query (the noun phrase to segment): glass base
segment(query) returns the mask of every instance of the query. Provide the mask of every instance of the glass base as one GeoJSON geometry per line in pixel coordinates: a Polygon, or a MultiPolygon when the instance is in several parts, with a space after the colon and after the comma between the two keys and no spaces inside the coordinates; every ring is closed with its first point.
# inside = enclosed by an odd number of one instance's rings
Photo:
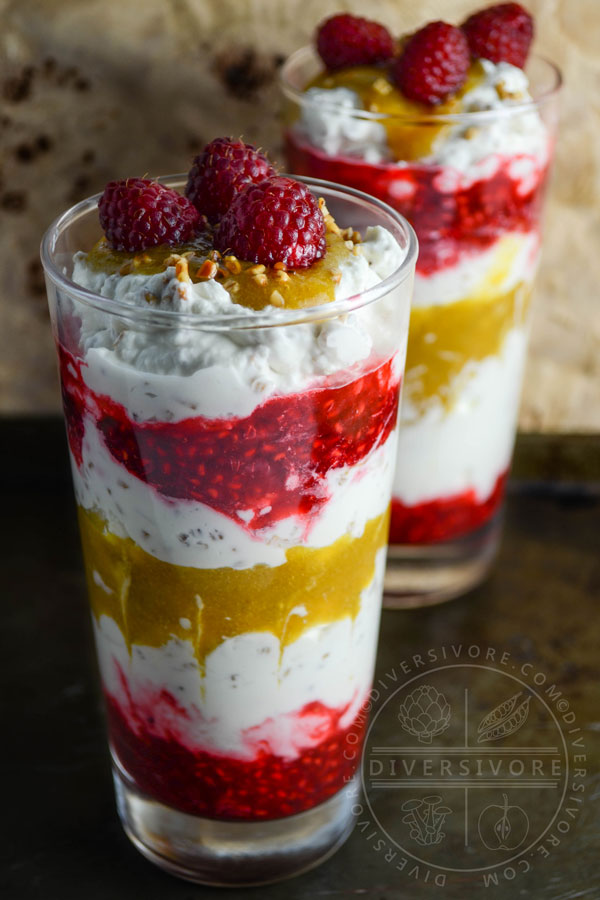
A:
{"type": "Polygon", "coordinates": [[[115,763],[113,771],[118,811],[124,828],[131,841],[146,858],[171,874],[196,883],[218,886],[244,886],[265,884],[292,877],[317,865],[333,854],[349,837],[355,822],[353,808],[359,793],[359,778],[358,774],[335,796],[313,809],[287,818],[264,822],[226,822],[189,815],[162,804],[141,793],[115,763]]]}
{"type": "Polygon", "coordinates": [[[441,603],[463,594],[477,585],[485,578],[497,552],[502,528],[502,513],[497,513],[489,522],[468,535],[449,541],[425,545],[389,545],[384,586],[383,607],[390,609],[416,608],[441,603]]]}

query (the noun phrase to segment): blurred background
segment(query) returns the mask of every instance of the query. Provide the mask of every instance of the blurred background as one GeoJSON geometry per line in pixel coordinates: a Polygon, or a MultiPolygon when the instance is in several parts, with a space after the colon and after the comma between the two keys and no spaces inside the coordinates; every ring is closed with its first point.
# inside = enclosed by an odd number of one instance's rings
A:
{"type": "MultiPolygon", "coordinates": [[[[318,0],[73,0],[0,0],[0,413],[33,413],[59,411],[59,392],[38,246],[42,233],[55,216],[80,199],[101,190],[109,179],[147,174],[151,176],[187,170],[194,154],[215,135],[243,136],[281,161],[277,76],[285,55],[311,40],[315,25],[326,16],[344,10],[383,21],[395,34],[411,30],[429,20],[441,18],[459,24],[467,14],[487,3],[476,0],[379,0],[344,2],[318,0]]],[[[526,431],[600,432],[600,0],[524,0],[536,19],[536,50],[560,64],[565,80],[559,141],[546,226],[546,237],[520,425],[526,431]]]]}

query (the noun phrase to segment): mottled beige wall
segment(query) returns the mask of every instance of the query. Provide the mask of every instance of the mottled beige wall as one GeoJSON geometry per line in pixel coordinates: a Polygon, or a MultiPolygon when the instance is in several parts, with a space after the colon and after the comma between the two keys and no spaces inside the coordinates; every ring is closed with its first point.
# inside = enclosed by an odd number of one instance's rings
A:
{"type": "MultiPolygon", "coordinates": [[[[0,0],[0,275],[2,314],[0,332],[0,411],[45,411],[58,409],[58,395],[42,276],[37,257],[39,237],[50,220],[68,205],[101,188],[110,177],[184,170],[196,148],[216,134],[240,134],[279,155],[276,71],[282,57],[309,39],[314,26],[325,14],[344,9],[379,18],[398,32],[414,28],[425,19],[442,18],[458,22],[477,5],[469,0],[373,0],[369,3],[314,0],[18,0],[0,0]]],[[[600,0],[528,0],[537,18],[537,49],[559,62],[565,74],[562,127],[548,220],[545,263],[539,283],[538,306],[521,420],[523,428],[550,430],[600,430],[600,313],[598,290],[600,275],[600,0]]]]}

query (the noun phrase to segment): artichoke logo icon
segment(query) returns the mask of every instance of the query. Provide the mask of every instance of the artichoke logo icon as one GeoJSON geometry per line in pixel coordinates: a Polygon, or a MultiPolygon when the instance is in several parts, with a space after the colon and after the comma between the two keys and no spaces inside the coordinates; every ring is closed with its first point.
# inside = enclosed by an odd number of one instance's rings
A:
{"type": "Polygon", "coordinates": [[[404,730],[416,737],[422,743],[431,743],[433,737],[440,734],[449,727],[451,708],[444,695],[431,685],[421,685],[410,693],[399,707],[398,718],[404,730]]]}

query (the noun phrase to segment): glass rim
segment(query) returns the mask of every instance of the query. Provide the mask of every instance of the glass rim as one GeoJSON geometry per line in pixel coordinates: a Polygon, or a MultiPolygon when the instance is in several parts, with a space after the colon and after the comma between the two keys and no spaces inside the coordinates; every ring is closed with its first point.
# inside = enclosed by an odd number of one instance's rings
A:
{"type": "MultiPolygon", "coordinates": [[[[279,173],[285,177],[290,177],[302,182],[310,188],[323,190],[342,199],[352,199],[376,208],[404,233],[406,240],[406,252],[399,267],[387,277],[372,287],[346,298],[319,305],[294,309],[274,308],[257,311],[255,315],[226,314],[206,315],[163,309],[134,307],[121,301],[107,298],[74,282],[55,262],[54,255],[57,239],[72,224],[97,207],[101,193],[90,196],[71,207],[55,218],[42,237],[40,253],[44,271],[56,287],[75,297],[87,306],[129,321],[161,327],[186,327],[209,331],[251,330],[259,328],[283,326],[332,319],[371,304],[404,282],[414,268],[418,251],[418,241],[413,228],[407,220],[386,203],[361,191],[321,179],[279,173]]],[[[186,183],[187,175],[180,173],[156,178],[159,182],[169,187],[186,183]]]]}
{"type": "MultiPolygon", "coordinates": [[[[456,124],[464,121],[474,125],[499,118],[506,118],[524,113],[538,108],[557,95],[563,84],[562,74],[557,65],[542,55],[533,53],[529,59],[541,64],[550,72],[552,82],[550,86],[530,99],[516,102],[490,110],[475,110],[456,113],[445,113],[425,112],[419,115],[409,115],[378,112],[356,108],[348,109],[344,107],[344,112],[349,117],[379,122],[392,120],[410,125],[439,123],[456,124]]],[[[286,59],[279,74],[279,84],[284,96],[300,105],[309,106],[318,106],[327,110],[339,112],[339,104],[320,99],[318,103],[306,95],[305,91],[294,86],[289,79],[289,71],[297,64],[309,58],[318,59],[318,55],[313,45],[305,45],[294,52],[286,59]]]]}

